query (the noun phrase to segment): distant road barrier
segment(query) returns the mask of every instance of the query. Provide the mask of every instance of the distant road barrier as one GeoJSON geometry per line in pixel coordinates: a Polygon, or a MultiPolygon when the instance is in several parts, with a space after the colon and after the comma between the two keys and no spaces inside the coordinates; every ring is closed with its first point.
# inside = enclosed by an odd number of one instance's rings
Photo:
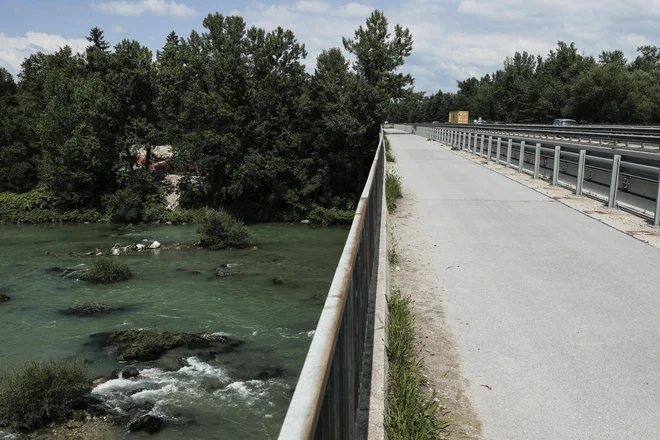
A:
{"type": "Polygon", "coordinates": [[[535,178],[546,178],[554,184],[571,188],[579,195],[587,195],[603,201],[611,208],[618,207],[652,221],[656,227],[660,224],[660,154],[640,150],[622,149],[592,145],[583,145],[559,141],[555,138],[531,138],[514,134],[499,132],[495,134],[486,133],[468,125],[458,126],[419,126],[395,124],[393,128],[439,141],[454,148],[482,156],[487,160],[531,174],[535,178]]]}
{"type": "Polygon", "coordinates": [[[438,125],[438,124],[423,123],[410,125],[417,126],[451,128],[468,128],[475,131],[497,134],[504,133],[521,136],[534,137],[551,137],[558,140],[592,143],[607,145],[637,148],[660,147],[660,127],[623,126],[619,125],[586,125],[558,126],[531,124],[454,124],[447,123],[438,125]]]}
{"type": "Polygon", "coordinates": [[[350,440],[355,438],[358,407],[358,396],[363,365],[368,314],[369,292],[377,277],[374,270],[376,266],[379,253],[380,220],[383,207],[385,160],[383,137],[382,131],[372,166],[360,199],[352,225],[294,393],[279,435],[279,440],[335,439],[350,440]]]}

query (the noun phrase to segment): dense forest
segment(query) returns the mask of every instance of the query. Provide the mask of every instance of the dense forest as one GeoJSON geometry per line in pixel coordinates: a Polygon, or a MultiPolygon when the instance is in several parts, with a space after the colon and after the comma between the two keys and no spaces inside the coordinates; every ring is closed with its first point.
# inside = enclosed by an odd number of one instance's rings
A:
{"type": "Polygon", "coordinates": [[[423,92],[409,93],[404,97],[393,101],[387,113],[387,119],[391,122],[447,122],[450,110],[469,110],[471,119],[476,119],[480,116],[487,121],[498,121],[512,123],[549,123],[556,118],[570,118],[586,123],[660,123],[660,48],[653,46],[639,47],[637,57],[630,63],[621,51],[605,51],[597,58],[581,55],[575,45],[559,42],[558,47],[545,58],[524,52],[504,60],[503,68],[480,79],[474,77],[458,82],[458,92],[452,93],[438,92],[429,96],[423,92]]]}
{"type": "Polygon", "coordinates": [[[412,77],[398,72],[412,49],[412,35],[397,24],[390,33],[386,17],[376,10],[351,38],[343,38],[343,47],[355,60],[350,63],[336,47],[319,55],[313,75],[306,72],[302,62],[307,52],[291,31],[279,28],[270,32],[254,27],[248,28],[242,17],[210,14],[203,20],[204,32],[192,31],[187,38],[170,33],[156,56],[140,42],[125,40],[111,47],[98,27],[90,31],[86,53],[76,54],[67,46],[52,54],[36,53],[25,59],[16,82],[10,73],[0,67],[0,206],[0,217],[20,218],[20,210],[47,209],[49,213],[78,212],[80,216],[47,215],[31,221],[78,220],[109,218],[115,221],[158,220],[165,208],[161,171],[153,170],[153,146],[170,145],[173,155],[166,166],[182,175],[179,185],[181,208],[217,207],[248,220],[297,220],[314,210],[353,211],[377,146],[379,127],[389,103],[412,85],[412,77]]]}

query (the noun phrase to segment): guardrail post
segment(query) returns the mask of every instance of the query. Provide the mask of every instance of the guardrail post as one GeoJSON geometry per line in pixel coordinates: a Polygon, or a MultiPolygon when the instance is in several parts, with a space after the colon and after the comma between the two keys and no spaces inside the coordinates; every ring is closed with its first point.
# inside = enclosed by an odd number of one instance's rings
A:
{"type": "Polygon", "coordinates": [[[491,158],[492,150],[492,136],[489,136],[488,142],[487,157],[487,162],[490,162],[491,158]]]}
{"type": "MultiPolygon", "coordinates": [[[[483,157],[484,153],[484,144],[485,136],[483,133],[481,136],[480,149],[479,153],[480,157],[483,157]]],[[[476,146],[476,141],[475,143],[475,148],[476,146]]]]}
{"type": "Polygon", "coordinates": [[[523,172],[524,170],[524,155],[525,145],[525,141],[521,141],[520,145],[519,160],[518,168],[519,172],[523,172]]]}
{"type": "Polygon", "coordinates": [[[512,146],[512,139],[509,139],[508,141],[507,152],[506,167],[509,168],[511,167],[512,146]]]}
{"type": "Polygon", "coordinates": [[[581,196],[582,194],[584,178],[585,165],[586,161],[586,150],[580,150],[579,159],[577,179],[576,188],[576,195],[581,196]]]}
{"type": "Polygon", "coordinates": [[[559,146],[555,146],[555,151],[553,167],[553,172],[552,185],[557,187],[558,183],[559,171],[561,152],[561,147],[559,146]]]}
{"type": "Polygon", "coordinates": [[[465,150],[466,133],[462,133],[461,140],[461,145],[462,145],[461,149],[464,150],[465,150]]]}
{"type": "Polygon", "coordinates": [[[660,171],[659,169],[658,178],[658,183],[656,197],[655,213],[654,217],[654,221],[653,225],[656,226],[660,226],[660,171]]]}
{"type": "Polygon", "coordinates": [[[610,187],[608,202],[608,207],[613,209],[616,205],[616,200],[618,187],[619,173],[621,159],[621,155],[614,155],[613,159],[611,180],[610,187]]]}
{"type": "MultiPolygon", "coordinates": [[[[474,146],[472,146],[472,133],[468,133],[468,152],[476,152],[476,147],[474,146]]],[[[476,134],[475,137],[476,139],[476,134]]]]}
{"type": "Polygon", "coordinates": [[[537,142],[535,152],[534,173],[533,177],[534,179],[538,179],[540,171],[540,164],[541,156],[540,158],[541,152],[541,144],[537,142]]]}
{"type": "Polygon", "coordinates": [[[498,137],[496,147],[496,164],[499,165],[500,165],[501,150],[501,137],[498,137]]]}

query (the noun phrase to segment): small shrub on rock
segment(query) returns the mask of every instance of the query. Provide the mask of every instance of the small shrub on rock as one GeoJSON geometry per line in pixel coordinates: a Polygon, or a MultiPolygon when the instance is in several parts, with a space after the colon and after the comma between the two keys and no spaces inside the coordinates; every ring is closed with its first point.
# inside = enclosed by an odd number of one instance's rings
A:
{"type": "Polygon", "coordinates": [[[230,248],[235,248],[239,249],[246,248],[252,245],[252,238],[249,229],[241,222],[235,219],[224,211],[207,210],[198,228],[197,232],[201,235],[200,246],[214,250],[230,248]]]}
{"type": "Polygon", "coordinates": [[[105,304],[100,303],[88,302],[80,302],[73,305],[64,311],[64,313],[72,315],[81,316],[87,316],[111,312],[114,309],[110,306],[105,304]]]}
{"type": "Polygon", "coordinates": [[[86,365],[81,360],[51,360],[43,362],[28,361],[21,364],[12,370],[0,375],[0,426],[5,426],[11,429],[34,429],[52,421],[65,419],[69,416],[81,405],[89,388],[86,365]]]}
{"type": "Polygon", "coordinates": [[[128,280],[132,277],[132,273],[130,269],[127,265],[116,258],[106,257],[99,257],[92,262],[90,268],[80,274],[79,279],[95,283],[104,284],[128,280]]]}
{"type": "Polygon", "coordinates": [[[176,333],[160,330],[129,329],[112,333],[109,338],[109,342],[117,347],[117,361],[145,361],[158,359],[164,352],[178,347],[201,348],[210,346],[214,342],[225,343],[231,341],[227,337],[216,335],[205,335],[182,333],[176,333]]]}

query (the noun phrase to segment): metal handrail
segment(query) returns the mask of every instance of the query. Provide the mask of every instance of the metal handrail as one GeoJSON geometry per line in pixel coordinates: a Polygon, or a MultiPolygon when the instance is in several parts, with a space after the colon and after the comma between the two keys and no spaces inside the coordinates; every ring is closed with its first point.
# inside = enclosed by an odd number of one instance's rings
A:
{"type": "Polygon", "coordinates": [[[314,438],[351,439],[355,437],[358,406],[358,396],[363,360],[367,322],[369,290],[376,278],[374,269],[378,255],[378,241],[384,186],[385,160],[383,134],[381,130],[378,147],[364,188],[318,324],[279,435],[279,440],[306,440],[314,438]]]}

